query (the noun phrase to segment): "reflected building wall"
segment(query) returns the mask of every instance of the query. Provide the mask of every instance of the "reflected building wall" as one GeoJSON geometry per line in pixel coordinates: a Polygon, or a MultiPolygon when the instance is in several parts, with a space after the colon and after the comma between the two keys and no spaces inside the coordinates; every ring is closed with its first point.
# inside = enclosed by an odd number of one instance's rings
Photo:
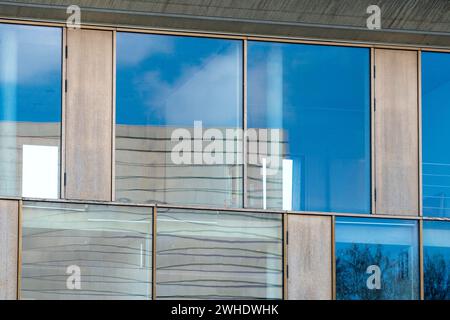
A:
{"type": "MultiPolygon", "coordinates": [[[[122,202],[155,203],[217,206],[240,208],[243,204],[243,189],[242,138],[232,140],[227,137],[227,129],[238,133],[242,137],[242,131],[231,128],[224,129],[218,128],[224,138],[222,142],[224,150],[213,154],[226,164],[194,164],[194,152],[187,154],[192,160],[192,164],[175,164],[172,159],[174,147],[180,142],[171,139],[174,128],[146,126],[116,125],[116,200],[122,202]],[[234,159],[231,164],[227,164],[227,159],[234,159]]],[[[277,208],[281,206],[283,200],[282,187],[282,160],[289,156],[286,152],[287,144],[284,140],[283,131],[278,132],[274,140],[260,133],[267,129],[254,129],[255,135],[249,135],[247,159],[248,163],[248,181],[261,191],[263,182],[261,170],[261,158],[272,159],[268,164],[271,171],[267,178],[267,194],[268,208],[277,208]],[[260,149],[262,145],[268,146],[260,149]]],[[[203,140],[201,157],[210,154],[205,148],[212,142],[203,140]]],[[[194,133],[192,128],[182,128],[189,131],[191,135],[190,146],[194,144],[194,133]]],[[[262,204],[262,196],[258,199],[262,204]]]]}
{"type": "Polygon", "coordinates": [[[277,215],[243,212],[205,211],[180,209],[158,209],[157,258],[157,299],[281,299],[283,295],[282,290],[283,275],[282,224],[281,216],[277,215]]]}
{"type": "MultiPolygon", "coordinates": [[[[0,194],[6,196],[18,196],[22,195],[22,163],[23,145],[50,146],[54,146],[60,148],[60,123],[50,122],[51,123],[28,122],[12,122],[0,121],[0,132],[2,132],[2,137],[0,140],[0,168],[2,168],[0,182],[0,194]]],[[[59,178],[55,183],[59,185],[59,178]]]]}
{"type": "MultiPolygon", "coordinates": [[[[204,205],[226,207],[242,207],[243,165],[236,160],[229,164],[195,164],[193,147],[187,156],[192,160],[185,164],[176,164],[172,159],[175,153],[174,148],[179,142],[171,139],[174,128],[146,126],[116,125],[116,200],[123,202],[204,205]]],[[[225,162],[227,155],[235,159],[242,158],[242,140],[226,140],[226,129],[219,129],[222,133],[224,138],[223,143],[224,147],[229,141],[234,146],[232,152],[219,151],[214,155],[225,162]]],[[[193,146],[194,134],[192,128],[183,128],[192,133],[188,143],[193,146]]],[[[201,143],[204,149],[212,141],[203,141],[201,143]]]]}
{"type": "Polygon", "coordinates": [[[26,202],[23,209],[22,235],[21,299],[79,300],[92,299],[151,299],[152,289],[152,209],[121,206],[115,206],[26,202]],[[79,287],[74,290],[75,282],[70,279],[74,266],[79,272],[79,287]]]}

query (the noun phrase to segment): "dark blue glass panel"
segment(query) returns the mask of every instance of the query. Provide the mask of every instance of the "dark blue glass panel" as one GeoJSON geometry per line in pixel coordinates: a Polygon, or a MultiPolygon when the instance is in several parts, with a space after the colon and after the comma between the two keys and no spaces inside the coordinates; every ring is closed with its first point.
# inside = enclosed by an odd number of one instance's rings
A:
{"type": "Polygon", "coordinates": [[[256,129],[281,129],[280,150],[282,159],[270,159],[266,165],[274,169],[269,177],[262,177],[260,159],[255,163],[250,160],[248,173],[249,183],[249,204],[253,207],[279,208],[308,211],[370,213],[370,63],[369,50],[365,48],[255,42],[248,42],[248,127],[256,129]],[[266,179],[266,189],[264,193],[264,179],[266,179]],[[290,161],[286,167],[286,160],[290,161]]]}
{"type": "Polygon", "coordinates": [[[59,170],[59,153],[61,130],[62,32],[62,28],[0,24],[0,195],[9,196],[22,196],[44,198],[58,198],[59,182],[58,174],[59,170]],[[37,171],[43,172],[47,180],[44,184],[37,171]],[[42,158],[46,166],[40,165],[42,158]]]}
{"type": "Polygon", "coordinates": [[[241,41],[204,38],[136,34],[130,33],[117,33],[117,124],[163,126],[193,126],[194,121],[202,121],[204,127],[242,127],[242,45],[241,41]]]}
{"type": "Polygon", "coordinates": [[[425,221],[423,234],[424,248],[424,287],[425,299],[430,300],[450,300],[450,222],[425,221]]]}
{"type": "Polygon", "coordinates": [[[423,213],[427,216],[450,216],[450,148],[447,147],[450,139],[450,54],[446,53],[423,52],[422,57],[422,168],[423,186],[423,213]]]}
{"type": "MultiPolygon", "coordinates": [[[[177,129],[182,129],[190,135],[186,139],[192,147],[195,141],[202,140],[202,135],[206,129],[215,129],[222,137],[214,139],[225,143],[225,130],[242,128],[242,116],[243,66],[242,41],[217,39],[126,33],[117,33],[116,161],[116,198],[120,201],[174,203],[238,207],[242,206],[242,162],[218,162],[207,164],[201,160],[201,150],[195,154],[200,156],[200,163],[193,160],[194,154],[188,153],[189,162],[175,163],[171,157],[175,146],[173,135],[177,129]],[[195,137],[194,122],[198,122],[204,130],[199,137],[195,137]]],[[[208,144],[205,140],[200,142],[202,150],[208,144]]],[[[243,154],[237,146],[234,152],[243,154]]],[[[225,154],[218,150],[220,158],[225,154]]]]}
{"type": "Polygon", "coordinates": [[[355,218],[337,218],[335,231],[336,251],[336,291],[337,299],[346,300],[378,300],[399,299],[403,300],[418,299],[419,284],[418,259],[418,229],[416,221],[389,219],[355,218]]]}

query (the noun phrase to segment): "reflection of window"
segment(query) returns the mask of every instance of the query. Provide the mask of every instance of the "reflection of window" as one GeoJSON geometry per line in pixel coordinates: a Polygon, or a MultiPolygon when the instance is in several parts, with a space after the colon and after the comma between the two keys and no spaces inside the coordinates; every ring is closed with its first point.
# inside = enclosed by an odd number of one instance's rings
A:
{"type": "Polygon", "coordinates": [[[450,136],[450,53],[422,52],[422,139],[423,143],[422,160],[423,192],[423,213],[427,216],[450,216],[450,149],[447,147],[450,136]]]}
{"type": "Polygon", "coordinates": [[[53,199],[58,198],[58,173],[59,167],[58,163],[59,157],[59,151],[58,147],[53,146],[23,145],[22,182],[22,195],[25,197],[29,197],[53,199]]]}
{"type": "MultiPolygon", "coordinates": [[[[29,172],[26,167],[22,167],[22,163],[30,164],[29,159],[22,159],[22,151],[26,150],[23,145],[35,145],[43,148],[50,147],[60,147],[61,98],[61,29],[57,28],[0,24],[0,195],[7,196],[22,196],[22,182],[27,183],[25,195],[29,197],[39,197],[51,193],[34,193],[35,189],[29,189],[29,185],[36,185],[43,182],[34,180],[39,175],[30,175],[22,177],[22,173],[29,172]]],[[[52,186],[51,197],[58,197],[59,192],[54,190],[53,186],[58,186],[59,179],[57,174],[46,177],[53,180],[48,182],[52,186]]],[[[59,159],[58,155],[56,164],[58,168],[59,159]]]]}
{"type": "Polygon", "coordinates": [[[22,229],[22,264],[21,297],[25,299],[150,299],[152,290],[152,209],[122,206],[27,202],[23,206],[22,229]]]}
{"type": "MultiPolygon", "coordinates": [[[[176,203],[242,207],[242,162],[237,161],[237,155],[242,153],[239,143],[233,143],[231,138],[226,137],[225,130],[242,128],[242,41],[201,38],[125,33],[117,33],[117,96],[116,129],[116,197],[118,201],[176,203]],[[234,150],[228,153],[236,157],[236,161],[224,161],[207,164],[200,152],[207,147],[206,129],[215,128],[224,138],[217,138],[226,146],[226,141],[236,146],[234,150]],[[172,135],[176,133],[178,128],[187,135],[186,140],[192,151],[182,163],[173,160],[172,153],[179,141],[171,141],[172,135]]],[[[217,155],[222,161],[226,155],[219,150],[217,155]]]]}
{"type": "Polygon", "coordinates": [[[281,215],[253,213],[247,212],[204,211],[181,209],[164,209],[158,208],[157,219],[157,292],[158,298],[179,299],[185,298],[206,299],[216,298],[225,299],[255,299],[259,298],[282,299],[282,260],[282,222],[281,215]]]}
{"type": "Polygon", "coordinates": [[[418,299],[418,235],[417,222],[406,220],[358,218],[337,218],[335,235],[336,247],[336,289],[337,299],[353,300],[398,299],[418,299]]]}
{"type": "MultiPolygon", "coordinates": [[[[370,94],[369,49],[359,48],[273,43],[249,41],[248,46],[248,127],[256,129],[281,129],[282,135],[277,147],[282,153],[273,157],[268,156],[267,167],[272,169],[273,174],[263,177],[261,173],[262,162],[250,162],[248,168],[248,202],[250,206],[261,208],[267,203],[267,208],[289,208],[308,211],[370,213],[370,94]],[[291,160],[290,168],[291,176],[287,177],[281,161],[278,157],[291,160]],[[290,181],[292,184],[291,196],[286,194],[290,181]]],[[[251,147],[248,156],[252,156],[251,147]]]]}
{"type": "Polygon", "coordinates": [[[450,222],[425,221],[424,224],[423,238],[424,244],[424,285],[425,299],[430,300],[450,300],[450,222]]]}

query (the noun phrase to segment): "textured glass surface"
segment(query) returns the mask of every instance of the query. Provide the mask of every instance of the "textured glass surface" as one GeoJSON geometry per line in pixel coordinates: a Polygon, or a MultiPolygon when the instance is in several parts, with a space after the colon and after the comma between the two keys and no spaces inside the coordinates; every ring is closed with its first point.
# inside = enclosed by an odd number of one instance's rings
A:
{"type": "Polygon", "coordinates": [[[401,300],[418,299],[419,281],[418,256],[418,229],[416,221],[389,219],[351,218],[337,218],[335,234],[336,248],[336,289],[337,299],[344,300],[386,300],[397,299],[401,300]]]}
{"type": "Polygon", "coordinates": [[[450,53],[444,53],[422,52],[422,164],[423,186],[423,214],[427,216],[445,217],[450,217],[450,149],[448,145],[450,137],[450,53]]]}
{"type": "MultiPolygon", "coordinates": [[[[0,195],[7,196],[22,196],[22,184],[24,178],[30,190],[43,181],[35,181],[40,178],[34,175],[22,177],[22,163],[30,159],[23,159],[23,149],[25,145],[41,146],[46,150],[50,147],[59,148],[55,154],[59,154],[60,139],[61,107],[61,82],[62,30],[58,28],[4,24],[0,24],[0,195]]],[[[57,173],[44,193],[58,196],[55,192],[58,188],[58,165],[43,170],[57,173]]],[[[50,162],[59,162],[59,155],[55,158],[51,157],[50,162]]],[[[39,197],[41,195],[30,192],[27,196],[39,197]]],[[[43,150],[41,158],[46,158],[43,150]]]]}
{"type": "MultiPolygon", "coordinates": [[[[248,127],[255,129],[270,129],[267,138],[271,143],[266,161],[266,167],[271,170],[264,175],[262,160],[266,155],[259,149],[259,158],[252,161],[252,154],[257,149],[249,147],[248,192],[249,205],[253,207],[276,208],[310,211],[366,213],[370,213],[370,94],[369,49],[363,48],[271,43],[249,41],[248,46],[248,127]],[[276,129],[281,131],[279,140],[275,140],[271,132],[276,129]]],[[[258,135],[259,140],[264,140],[264,135],[258,135]]]]}
{"type": "Polygon", "coordinates": [[[282,237],[282,215],[242,212],[206,211],[179,209],[166,209],[158,208],[157,221],[157,253],[156,257],[157,267],[157,299],[282,299],[283,272],[282,237]]]}
{"type": "Polygon", "coordinates": [[[78,300],[91,299],[151,299],[152,288],[152,209],[139,207],[53,203],[25,202],[22,215],[22,254],[21,299],[74,299],[78,300]]]}
{"type": "Polygon", "coordinates": [[[234,207],[242,207],[242,161],[238,161],[237,154],[243,154],[238,142],[226,136],[226,130],[242,128],[242,41],[231,40],[125,33],[117,33],[117,102],[116,125],[116,200],[124,202],[157,203],[172,203],[234,207]],[[217,161],[209,162],[203,158],[203,152],[212,141],[223,142],[223,148],[216,149],[217,161]],[[188,157],[179,162],[172,157],[180,154],[174,151],[180,140],[178,133],[182,133],[183,141],[187,141],[191,151],[182,154],[188,157]],[[236,161],[225,161],[224,148],[231,143],[232,148],[226,149],[228,155],[236,156],[236,161]]]}
{"type": "Polygon", "coordinates": [[[424,224],[423,238],[424,244],[424,287],[425,299],[430,300],[450,300],[450,222],[437,222],[425,221],[424,224]]]}

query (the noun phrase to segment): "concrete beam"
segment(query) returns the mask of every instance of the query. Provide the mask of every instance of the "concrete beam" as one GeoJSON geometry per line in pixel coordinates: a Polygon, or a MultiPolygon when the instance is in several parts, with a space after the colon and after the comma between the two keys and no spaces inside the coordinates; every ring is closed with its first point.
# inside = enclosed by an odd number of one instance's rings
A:
{"type": "Polygon", "coordinates": [[[159,28],[253,35],[322,39],[327,40],[350,41],[390,44],[443,47],[450,47],[450,1],[442,0],[417,1],[413,0],[381,0],[377,1],[382,11],[382,30],[374,31],[366,29],[367,7],[374,1],[368,0],[295,0],[268,1],[254,0],[244,1],[162,0],[133,1],[121,0],[111,2],[88,0],[75,1],[59,0],[30,0],[26,1],[0,1],[0,17],[44,20],[64,22],[67,18],[66,6],[77,3],[82,9],[82,22],[88,24],[100,24],[136,27],[159,28]]]}

